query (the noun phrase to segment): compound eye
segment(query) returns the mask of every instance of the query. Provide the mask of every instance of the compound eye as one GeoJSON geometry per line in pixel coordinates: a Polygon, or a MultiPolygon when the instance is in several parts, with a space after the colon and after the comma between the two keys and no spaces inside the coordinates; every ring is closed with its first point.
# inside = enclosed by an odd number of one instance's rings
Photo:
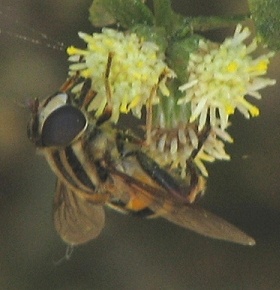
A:
{"type": "Polygon", "coordinates": [[[75,138],[85,127],[87,122],[85,117],[83,113],[78,109],[74,107],[69,105],[64,106],[59,108],[54,111],[48,116],[43,125],[41,137],[42,145],[47,147],[52,146],[65,146],[71,143],[75,138]]]}

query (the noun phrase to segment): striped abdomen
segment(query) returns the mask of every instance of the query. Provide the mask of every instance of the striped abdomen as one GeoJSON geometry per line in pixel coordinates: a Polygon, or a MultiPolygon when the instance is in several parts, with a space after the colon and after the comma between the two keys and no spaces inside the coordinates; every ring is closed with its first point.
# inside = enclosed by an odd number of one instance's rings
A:
{"type": "Polygon", "coordinates": [[[95,130],[91,133],[84,132],[82,136],[71,144],[65,147],[59,148],[47,148],[43,149],[44,154],[52,169],[60,180],[61,181],[75,191],[92,194],[99,190],[100,184],[104,183],[107,178],[108,174],[107,170],[101,165],[101,161],[106,157],[102,155],[107,153],[107,148],[101,148],[96,146],[101,142],[104,144],[109,142],[106,135],[101,132],[101,130],[95,130]]]}

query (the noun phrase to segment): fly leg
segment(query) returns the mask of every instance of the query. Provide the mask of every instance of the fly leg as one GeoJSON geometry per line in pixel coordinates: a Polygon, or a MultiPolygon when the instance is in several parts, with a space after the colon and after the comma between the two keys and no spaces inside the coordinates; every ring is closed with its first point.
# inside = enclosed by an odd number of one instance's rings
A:
{"type": "Polygon", "coordinates": [[[109,120],[112,115],[112,110],[113,106],[112,101],[112,92],[110,82],[110,75],[111,65],[112,67],[113,54],[111,53],[109,53],[105,72],[105,88],[107,100],[107,104],[105,109],[101,116],[99,117],[97,121],[97,125],[100,125],[108,120],[109,120]]]}
{"type": "Polygon", "coordinates": [[[66,93],[71,92],[71,89],[76,85],[83,82],[80,95],[79,96],[76,103],[79,107],[84,109],[87,110],[89,105],[97,93],[91,89],[91,83],[92,83],[90,78],[85,79],[81,77],[79,71],[76,74],[67,79],[65,83],[60,87],[59,92],[66,93]]]}
{"type": "Polygon", "coordinates": [[[154,99],[156,98],[158,89],[160,84],[166,77],[166,71],[163,71],[159,77],[158,80],[158,82],[152,87],[149,98],[148,99],[146,105],[146,135],[145,142],[148,147],[151,142],[152,122],[153,120],[153,107],[154,99]]]}
{"type": "Polygon", "coordinates": [[[97,94],[97,92],[93,91],[91,88],[91,86],[92,82],[90,78],[86,78],[82,87],[80,95],[78,99],[79,101],[79,107],[87,111],[89,106],[91,102],[97,94]]]}
{"type": "Polygon", "coordinates": [[[76,74],[68,78],[62,85],[59,90],[59,92],[66,93],[70,90],[77,84],[80,77],[80,76],[79,72],[76,72],[76,74]]]}
{"type": "Polygon", "coordinates": [[[189,203],[193,203],[199,195],[203,194],[203,192],[205,188],[205,184],[206,182],[204,178],[199,173],[194,161],[195,158],[201,149],[203,145],[207,139],[210,133],[211,129],[210,125],[206,125],[205,129],[200,133],[198,145],[192,152],[188,160],[186,161],[188,170],[190,175],[190,189],[189,193],[187,197],[189,203]]]}

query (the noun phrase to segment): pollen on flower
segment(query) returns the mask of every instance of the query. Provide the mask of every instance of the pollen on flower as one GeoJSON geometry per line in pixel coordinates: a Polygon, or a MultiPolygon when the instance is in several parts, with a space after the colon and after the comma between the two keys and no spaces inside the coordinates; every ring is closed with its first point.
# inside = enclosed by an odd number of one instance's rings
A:
{"type": "Polygon", "coordinates": [[[250,36],[250,32],[248,28],[243,28],[239,24],[232,38],[228,38],[220,45],[204,40],[200,40],[198,51],[191,54],[187,71],[189,78],[187,83],[178,88],[185,94],[178,101],[179,106],[190,103],[191,111],[190,122],[197,120],[201,131],[209,117],[211,127],[218,125],[223,129],[227,128],[229,116],[234,113],[237,108],[247,119],[251,116],[258,116],[259,112],[258,108],[247,101],[244,96],[248,95],[260,100],[261,96],[258,91],[263,88],[275,84],[275,80],[261,77],[266,74],[270,59],[274,54],[271,52],[255,58],[250,54],[257,49],[257,43],[255,39],[248,45],[243,42],[250,36]]]}
{"type": "Polygon", "coordinates": [[[70,65],[70,75],[74,74],[78,71],[81,76],[91,78],[92,80],[92,88],[97,94],[89,106],[89,110],[95,111],[97,115],[101,115],[106,106],[108,99],[108,91],[106,91],[105,76],[108,63],[108,58],[111,54],[111,64],[109,68],[108,82],[111,90],[112,114],[111,120],[117,122],[120,113],[127,113],[131,110],[136,117],[141,117],[141,110],[151,95],[152,90],[156,86],[162,95],[168,95],[169,91],[165,84],[168,78],[173,78],[175,74],[167,65],[164,60],[164,55],[154,43],[138,38],[136,34],[127,34],[110,29],[103,28],[102,33],[95,33],[91,35],[83,33],[78,34],[87,44],[87,48],[83,50],[73,47],[69,47],[67,51],[70,56],[69,60],[74,63],[70,65]]]}
{"type": "Polygon", "coordinates": [[[230,63],[229,64],[227,68],[227,71],[230,72],[236,72],[238,68],[238,66],[236,62],[234,61],[230,63]]]}

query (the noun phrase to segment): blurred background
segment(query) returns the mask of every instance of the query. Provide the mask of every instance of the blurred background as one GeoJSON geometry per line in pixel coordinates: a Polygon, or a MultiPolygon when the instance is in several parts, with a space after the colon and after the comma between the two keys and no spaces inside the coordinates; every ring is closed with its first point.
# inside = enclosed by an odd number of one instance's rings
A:
{"type": "MultiPolygon", "coordinates": [[[[276,56],[270,67],[269,76],[279,80],[279,84],[262,91],[263,99],[257,103],[261,110],[261,117],[247,121],[239,115],[235,116],[230,131],[236,142],[226,148],[232,157],[232,162],[217,162],[209,166],[210,176],[207,193],[201,202],[203,206],[230,221],[254,237],[258,244],[253,247],[246,247],[205,238],[161,220],[143,221],[118,214],[108,210],[106,227],[98,239],[75,249],[69,260],[61,260],[65,255],[66,247],[55,232],[51,217],[55,178],[44,159],[36,153],[26,136],[26,127],[29,117],[27,101],[36,97],[42,98],[56,91],[66,78],[68,66],[66,52],[49,48],[47,44],[84,45],[77,37],[77,31],[92,32],[92,28],[88,20],[88,9],[92,0],[47,0],[43,1],[29,0],[1,0],[0,5],[0,211],[0,289],[18,290],[25,289],[85,290],[90,289],[235,289],[280,289],[280,182],[279,165],[280,153],[279,146],[280,140],[279,111],[280,55],[276,56]],[[44,43],[37,45],[28,41],[20,40],[17,34],[44,43]],[[50,39],[43,40],[43,33],[50,39]]],[[[233,13],[243,13],[248,10],[246,1],[220,0],[174,1],[174,8],[186,15],[229,15],[233,13]]],[[[213,39],[222,40],[230,30],[221,30],[212,35],[213,39]]]]}

